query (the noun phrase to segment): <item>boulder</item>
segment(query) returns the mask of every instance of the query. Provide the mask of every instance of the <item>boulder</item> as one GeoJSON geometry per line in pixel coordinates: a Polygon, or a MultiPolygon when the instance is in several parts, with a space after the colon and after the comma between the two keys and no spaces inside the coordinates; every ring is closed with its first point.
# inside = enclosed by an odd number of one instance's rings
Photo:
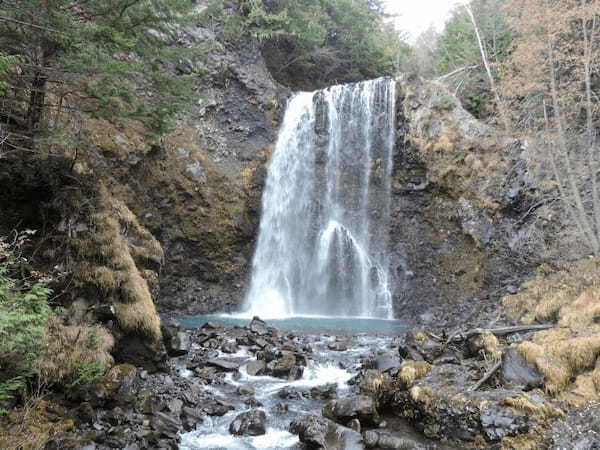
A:
{"type": "Polygon", "coordinates": [[[153,416],[152,421],[152,427],[160,436],[170,438],[175,438],[180,430],[182,429],[182,424],[178,417],[173,416],[162,412],[158,412],[153,416]]]}
{"type": "Polygon", "coordinates": [[[222,417],[230,411],[234,410],[235,408],[234,406],[220,401],[216,401],[214,402],[210,402],[204,405],[203,409],[208,415],[213,416],[222,417]]]}
{"type": "Polygon", "coordinates": [[[337,389],[337,383],[332,383],[322,386],[318,386],[311,389],[310,394],[313,399],[324,400],[330,400],[338,398],[337,389]]]}
{"type": "Polygon", "coordinates": [[[235,342],[226,342],[221,346],[221,350],[223,353],[230,354],[236,353],[239,349],[239,348],[235,342]]]}
{"type": "Polygon", "coordinates": [[[190,350],[191,346],[191,342],[189,334],[183,331],[179,331],[173,334],[170,339],[166,343],[166,347],[168,355],[172,357],[182,356],[188,354],[190,350]]]}
{"type": "Polygon", "coordinates": [[[268,335],[269,334],[269,330],[267,324],[258,317],[254,317],[251,322],[249,326],[249,328],[251,332],[260,336],[268,335]]]}
{"type": "Polygon", "coordinates": [[[496,406],[490,406],[482,410],[480,414],[480,419],[482,427],[488,439],[493,440],[500,440],[508,436],[514,436],[528,431],[529,427],[529,422],[526,415],[514,412],[507,408],[496,406]]]}
{"type": "Polygon", "coordinates": [[[235,372],[239,370],[240,364],[236,362],[223,359],[219,358],[214,358],[206,361],[206,364],[210,365],[224,371],[229,372],[235,372]]]}
{"type": "Polygon", "coordinates": [[[298,365],[295,355],[292,353],[284,353],[282,356],[275,360],[268,363],[267,367],[269,374],[280,378],[284,378],[292,380],[296,380],[301,378],[303,374],[303,367],[298,365]]]}
{"type": "Polygon", "coordinates": [[[278,391],[278,397],[282,399],[289,400],[298,400],[302,399],[306,397],[304,392],[297,390],[293,389],[290,387],[285,387],[278,391]]]}
{"type": "Polygon", "coordinates": [[[254,395],[255,392],[252,386],[246,384],[238,387],[237,392],[239,395],[246,396],[254,395]]]}
{"type": "Polygon", "coordinates": [[[386,354],[381,354],[376,357],[375,360],[374,368],[382,373],[385,373],[392,370],[400,368],[401,362],[398,356],[391,353],[384,353],[386,354]]]}
{"type": "Polygon", "coordinates": [[[370,430],[363,433],[363,438],[366,448],[375,448],[383,450],[424,450],[424,447],[412,440],[404,438],[397,437],[390,434],[372,430],[370,430]]]}
{"type": "Polygon", "coordinates": [[[203,417],[204,415],[201,410],[195,408],[187,407],[183,407],[182,411],[183,423],[184,429],[189,432],[193,430],[197,425],[202,423],[204,419],[203,417]]]}
{"type": "Polygon", "coordinates": [[[258,410],[250,411],[239,414],[230,425],[229,428],[230,433],[234,435],[245,436],[255,436],[264,435],[266,432],[266,416],[264,411],[258,410]]]}
{"type": "Polygon", "coordinates": [[[247,363],[246,368],[247,374],[251,376],[259,376],[264,374],[268,365],[264,362],[266,361],[259,360],[255,360],[247,363]]]}
{"type": "Polygon", "coordinates": [[[332,351],[342,352],[348,350],[348,346],[347,342],[341,341],[336,341],[328,344],[328,349],[332,351]]]}
{"type": "Polygon", "coordinates": [[[354,419],[358,419],[362,425],[378,426],[380,420],[376,406],[376,402],[370,397],[361,395],[334,400],[330,401],[323,409],[323,416],[343,425],[346,425],[354,419]]]}
{"type": "Polygon", "coordinates": [[[362,436],[355,431],[341,426],[323,417],[313,416],[307,416],[291,423],[290,428],[291,433],[298,434],[301,442],[311,449],[346,450],[361,450],[365,448],[362,442],[362,436]]]}
{"type": "Polygon", "coordinates": [[[507,385],[522,386],[526,389],[533,389],[542,386],[545,377],[532,365],[527,362],[518,352],[516,348],[510,347],[505,351],[502,362],[502,379],[507,385]]]}
{"type": "Polygon", "coordinates": [[[445,346],[441,343],[430,338],[422,331],[408,332],[403,338],[403,341],[399,347],[398,351],[401,358],[416,361],[427,361],[428,363],[432,363],[443,355],[445,351],[445,346]]]}

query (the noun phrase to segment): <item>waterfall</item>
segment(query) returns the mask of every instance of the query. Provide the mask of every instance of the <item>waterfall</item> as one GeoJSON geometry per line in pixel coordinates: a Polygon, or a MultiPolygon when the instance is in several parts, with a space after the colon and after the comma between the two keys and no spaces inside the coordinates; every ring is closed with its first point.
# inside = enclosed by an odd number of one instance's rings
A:
{"type": "Polygon", "coordinates": [[[392,285],[388,269],[388,238],[392,160],[395,137],[395,81],[389,77],[371,81],[333,87],[312,93],[298,93],[289,101],[274,153],[271,157],[263,200],[259,236],[253,262],[250,287],[245,302],[246,311],[260,316],[315,315],[346,317],[393,318],[392,285]]]}

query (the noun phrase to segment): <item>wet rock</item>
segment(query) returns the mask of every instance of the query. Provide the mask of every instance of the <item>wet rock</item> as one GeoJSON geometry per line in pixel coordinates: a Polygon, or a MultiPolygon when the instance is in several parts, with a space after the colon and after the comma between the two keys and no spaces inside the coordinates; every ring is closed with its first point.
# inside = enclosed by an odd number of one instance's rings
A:
{"type": "Polygon", "coordinates": [[[480,415],[481,424],[486,435],[491,440],[499,440],[505,437],[517,435],[528,431],[528,418],[523,414],[517,414],[508,409],[495,406],[491,406],[482,410],[480,415]]]}
{"type": "Polygon", "coordinates": [[[173,357],[182,356],[188,354],[190,350],[191,346],[191,342],[189,334],[183,331],[179,331],[174,334],[167,342],[166,348],[169,356],[173,357]]]}
{"type": "Polygon", "coordinates": [[[257,360],[258,359],[262,360],[268,363],[274,360],[278,357],[278,352],[276,348],[274,346],[268,345],[268,346],[263,349],[263,350],[256,353],[257,360]]]}
{"type": "Polygon", "coordinates": [[[221,325],[217,322],[209,322],[211,321],[207,322],[201,327],[204,330],[215,330],[221,328],[221,325]]]}
{"type": "Polygon", "coordinates": [[[221,346],[221,350],[222,352],[227,354],[231,354],[235,353],[239,351],[239,347],[237,346],[235,342],[226,342],[221,346]]]}
{"type": "Polygon", "coordinates": [[[230,411],[234,410],[235,408],[234,406],[220,401],[216,401],[204,406],[204,410],[208,415],[213,416],[222,417],[230,411]]]}
{"type": "Polygon", "coordinates": [[[288,387],[285,387],[279,391],[278,392],[278,397],[282,399],[289,400],[300,400],[305,398],[306,397],[304,392],[288,387]]]}
{"type": "Polygon", "coordinates": [[[357,419],[353,419],[347,424],[349,428],[359,433],[361,432],[361,424],[359,420],[357,419]]]}
{"type": "Polygon", "coordinates": [[[362,425],[366,425],[377,426],[380,420],[375,401],[371,397],[365,396],[356,396],[331,401],[323,408],[323,416],[343,425],[346,425],[354,419],[358,419],[362,425]]]}
{"type": "Polygon", "coordinates": [[[337,383],[332,383],[322,386],[318,386],[311,389],[310,394],[313,399],[324,400],[330,400],[338,398],[337,387],[337,383]]]}
{"type": "Polygon", "coordinates": [[[229,361],[229,360],[213,358],[206,361],[206,364],[213,366],[221,370],[228,372],[235,372],[239,370],[240,364],[234,361],[229,361]]]}
{"type": "Polygon", "coordinates": [[[182,412],[184,430],[189,431],[194,430],[198,424],[201,424],[204,420],[204,416],[201,410],[195,408],[187,407],[183,407],[182,412]]]}
{"type": "Polygon", "coordinates": [[[424,332],[418,331],[414,332],[409,332],[404,336],[403,341],[400,345],[398,350],[401,358],[416,361],[425,361],[432,363],[444,354],[445,349],[442,343],[436,341],[427,336],[424,332]]]}
{"type": "Polygon", "coordinates": [[[375,448],[383,450],[424,450],[424,448],[413,440],[397,437],[387,433],[369,430],[363,433],[363,438],[366,448],[375,448]]]}
{"type": "Polygon", "coordinates": [[[210,338],[202,344],[203,347],[209,349],[218,349],[220,346],[218,339],[210,338]]]}
{"type": "Polygon", "coordinates": [[[263,349],[269,345],[269,342],[263,338],[259,337],[249,337],[249,342],[250,342],[254,345],[255,345],[261,349],[263,349]]]}
{"type": "Polygon", "coordinates": [[[391,353],[387,353],[383,354],[377,356],[375,360],[374,368],[380,372],[385,373],[394,369],[399,369],[401,362],[399,357],[391,353]]]}
{"type": "Polygon", "coordinates": [[[379,438],[379,434],[375,431],[369,430],[367,431],[366,431],[362,434],[364,443],[366,448],[373,448],[377,447],[378,442],[379,438]]]}
{"type": "Polygon", "coordinates": [[[502,380],[509,385],[522,386],[526,389],[533,389],[542,386],[545,377],[532,365],[527,362],[518,352],[516,348],[510,347],[505,351],[502,362],[502,380]]]}
{"type": "Polygon", "coordinates": [[[258,317],[254,317],[251,322],[249,326],[250,331],[260,336],[264,336],[269,334],[269,330],[267,324],[258,317]]]}
{"type": "Polygon", "coordinates": [[[246,369],[248,375],[253,376],[257,376],[262,375],[266,372],[267,366],[267,364],[262,360],[255,360],[248,363],[247,362],[246,369]]]}
{"type": "Polygon", "coordinates": [[[301,442],[311,449],[352,450],[357,450],[364,449],[361,435],[355,431],[341,426],[323,417],[313,416],[307,416],[291,423],[290,428],[291,433],[298,434],[301,442]]]}
{"type": "Polygon", "coordinates": [[[328,349],[334,351],[341,352],[346,351],[348,350],[348,346],[347,342],[341,341],[336,341],[328,344],[328,349]]]}
{"type": "Polygon", "coordinates": [[[304,371],[304,367],[300,366],[294,366],[290,371],[288,375],[288,380],[298,380],[302,378],[304,371]]]}
{"type": "Polygon", "coordinates": [[[289,405],[286,403],[277,403],[273,408],[273,412],[280,413],[288,412],[289,410],[289,405]]]}
{"type": "Polygon", "coordinates": [[[170,438],[176,438],[179,431],[182,427],[182,424],[178,417],[166,414],[167,413],[157,412],[152,419],[152,429],[156,431],[160,436],[170,438]]]}
{"type": "Polygon", "coordinates": [[[250,411],[239,414],[230,425],[229,430],[232,435],[256,436],[263,435],[266,433],[266,416],[264,412],[259,410],[254,411],[250,411]]]}
{"type": "Polygon", "coordinates": [[[243,385],[239,387],[238,386],[237,392],[239,395],[246,396],[254,395],[254,389],[249,385],[243,385]]]}
{"type": "Polygon", "coordinates": [[[297,365],[296,356],[292,353],[284,353],[281,357],[267,364],[268,373],[276,377],[289,379],[290,380],[297,380],[301,378],[303,374],[303,367],[297,365]]]}

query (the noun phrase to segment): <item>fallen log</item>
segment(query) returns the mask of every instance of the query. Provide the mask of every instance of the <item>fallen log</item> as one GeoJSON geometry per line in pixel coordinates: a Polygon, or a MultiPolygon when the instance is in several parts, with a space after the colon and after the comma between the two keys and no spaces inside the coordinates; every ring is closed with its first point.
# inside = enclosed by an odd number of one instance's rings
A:
{"type": "Polygon", "coordinates": [[[481,335],[488,333],[494,334],[496,336],[504,336],[510,334],[528,331],[537,331],[555,328],[556,325],[552,324],[541,324],[539,325],[522,325],[498,328],[490,329],[477,328],[463,332],[458,331],[450,335],[446,343],[447,344],[465,341],[474,336],[481,335]]]}

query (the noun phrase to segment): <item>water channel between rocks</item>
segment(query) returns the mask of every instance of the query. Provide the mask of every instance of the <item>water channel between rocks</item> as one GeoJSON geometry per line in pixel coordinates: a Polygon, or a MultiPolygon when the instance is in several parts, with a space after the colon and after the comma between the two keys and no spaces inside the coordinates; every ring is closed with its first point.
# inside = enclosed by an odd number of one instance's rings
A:
{"type": "MultiPolygon", "coordinates": [[[[275,351],[284,352],[288,351],[306,358],[306,365],[300,379],[284,379],[265,375],[253,376],[248,373],[248,364],[256,360],[261,351],[258,347],[265,344],[258,339],[245,345],[244,330],[248,328],[249,319],[226,315],[189,317],[180,320],[182,325],[196,330],[208,322],[220,324],[219,332],[227,335],[222,341],[231,346],[224,345],[213,351],[214,359],[233,362],[232,367],[225,377],[203,385],[204,389],[233,409],[220,416],[207,417],[196,430],[181,435],[180,449],[185,450],[212,449],[304,449],[297,435],[290,432],[290,423],[306,415],[321,416],[323,407],[331,399],[357,395],[354,388],[355,378],[364,367],[365,361],[383,358],[384,365],[386,356],[392,355],[396,336],[407,328],[401,322],[363,319],[289,318],[268,322],[278,328],[269,328],[270,333],[280,333],[282,345],[275,351]],[[266,416],[266,433],[258,436],[235,436],[230,431],[230,425],[238,415],[247,411],[263,411],[266,416]]],[[[384,423],[377,429],[385,431],[387,420],[395,435],[412,433],[411,438],[415,439],[416,435],[392,418],[384,418],[384,423]]],[[[195,376],[183,364],[179,372],[183,376],[195,376]]],[[[197,343],[193,343],[191,355],[203,348],[197,343]]],[[[365,448],[361,445],[353,447],[348,442],[342,448],[365,448]]],[[[430,444],[425,448],[447,448],[430,444]]],[[[269,347],[265,346],[262,352],[269,352],[269,347]]],[[[389,364],[395,364],[392,357],[389,364]]]]}

